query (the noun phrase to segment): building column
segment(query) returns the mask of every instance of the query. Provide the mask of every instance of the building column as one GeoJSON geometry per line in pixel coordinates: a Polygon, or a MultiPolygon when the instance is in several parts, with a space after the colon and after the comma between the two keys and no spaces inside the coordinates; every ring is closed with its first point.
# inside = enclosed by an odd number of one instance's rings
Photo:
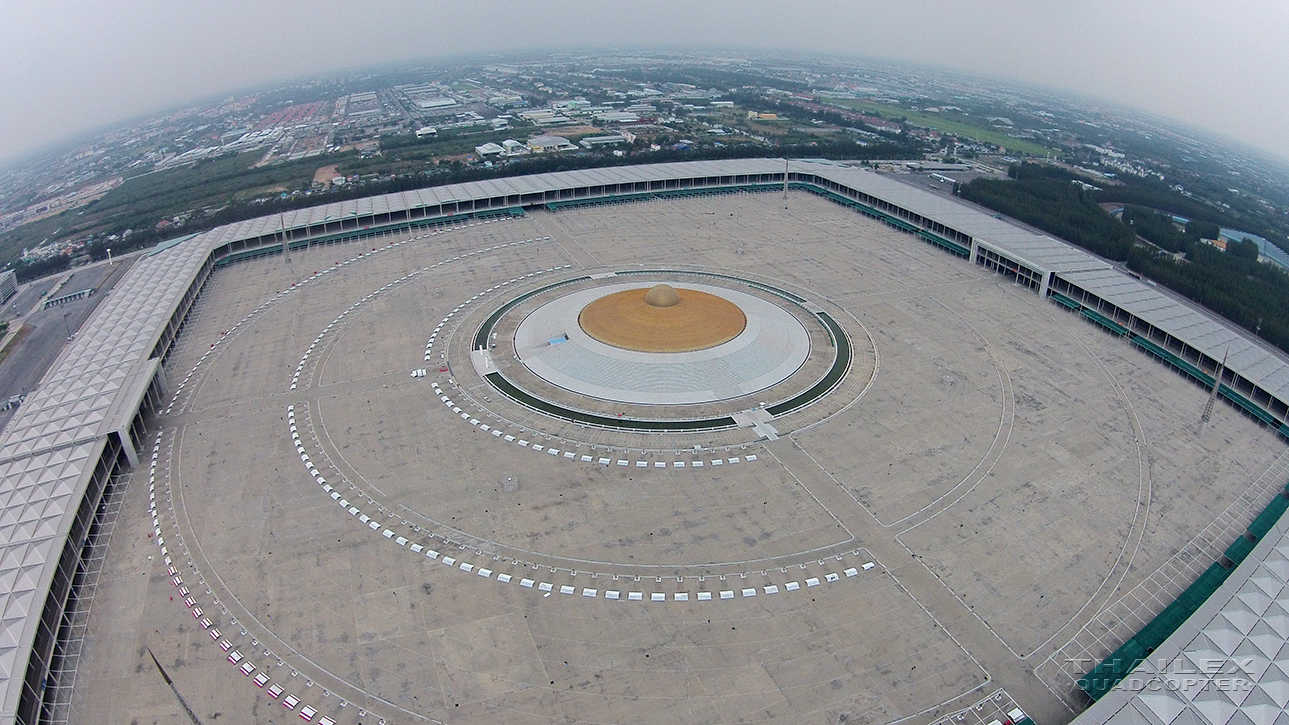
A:
{"type": "Polygon", "coordinates": [[[973,264],[977,263],[978,251],[978,246],[977,242],[974,238],[971,240],[970,247],[969,262],[973,264]]]}
{"type": "Polygon", "coordinates": [[[123,451],[131,468],[136,467],[139,463],[139,455],[133,440],[130,429],[129,424],[124,427],[115,431],[121,443],[123,451]]]}
{"type": "MultiPolygon", "coordinates": [[[[151,389],[155,389],[158,403],[163,402],[168,391],[167,379],[163,367],[158,365],[153,379],[149,386],[151,389]]],[[[161,357],[164,359],[164,355],[161,357]]]]}
{"type": "Polygon", "coordinates": [[[1053,273],[1050,271],[1045,271],[1043,274],[1039,292],[1040,298],[1045,299],[1048,294],[1053,273]]]}

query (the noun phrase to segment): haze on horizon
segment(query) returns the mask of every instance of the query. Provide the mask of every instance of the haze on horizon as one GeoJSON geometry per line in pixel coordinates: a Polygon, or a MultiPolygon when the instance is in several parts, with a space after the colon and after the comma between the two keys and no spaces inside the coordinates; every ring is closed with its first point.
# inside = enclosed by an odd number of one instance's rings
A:
{"type": "Polygon", "coordinates": [[[392,0],[358,4],[330,0],[185,4],[143,0],[121,0],[110,4],[57,1],[26,5],[5,3],[0,39],[10,71],[0,76],[4,104],[0,105],[0,162],[97,128],[202,99],[278,81],[325,75],[361,67],[461,55],[542,50],[651,49],[799,52],[902,62],[1071,92],[1174,119],[1289,160],[1289,43],[1289,4],[1250,0],[1084,0],[1080,2],[905,0],[895,3],[829,1],[792,4],[767,0],[656,1],[647,4],[597,3],[584,0],[552,0],[538,5],[510,0],[424,2],[392,0]]]}

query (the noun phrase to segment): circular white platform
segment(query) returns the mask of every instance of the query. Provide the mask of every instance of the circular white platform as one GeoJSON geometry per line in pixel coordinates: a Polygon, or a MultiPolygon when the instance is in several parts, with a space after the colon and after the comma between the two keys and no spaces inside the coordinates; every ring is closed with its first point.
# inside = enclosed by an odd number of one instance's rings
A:
{"type": "Polygon", "coordinates": [[[585,333],[577,322],[582,308],[597,298],[625,290],[650,287],[657,282],[611,284],[572,293],[541,305],[519,324],[515,334],[515,348],[522,363],[535,375],[559,387],[598,399],[637,404],[670,405],[698,404],[738,397],[771,387],[794,374],[808,358],[811,343],[806,329],[792,314],[759,297],[726,288],[681,282],[677,285],[722,297],[741,308],[748,320],[742,333],[724,344],[698,351],[678,353],[652,353],[631,351],[600,343],[585,333]]]}

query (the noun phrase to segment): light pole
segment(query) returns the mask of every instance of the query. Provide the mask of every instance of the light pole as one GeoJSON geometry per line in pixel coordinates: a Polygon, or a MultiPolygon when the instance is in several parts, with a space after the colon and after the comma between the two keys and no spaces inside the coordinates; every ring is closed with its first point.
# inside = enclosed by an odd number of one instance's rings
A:
{"type": "Polygon", "coordinates": [[[66,340],[72,340],[72,336],[67,318],[70,313],[65,311],[62,315],[62,318],[64,323],[66,335],[66,340]]]}

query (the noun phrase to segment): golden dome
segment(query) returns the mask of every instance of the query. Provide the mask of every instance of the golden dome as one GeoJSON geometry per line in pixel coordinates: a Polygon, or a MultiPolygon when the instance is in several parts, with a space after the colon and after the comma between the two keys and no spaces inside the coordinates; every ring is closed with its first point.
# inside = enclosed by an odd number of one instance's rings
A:
{"type": "Polygon", "coordinates": [[[664,283],[655,286],[646,293],[644,300],[647,305],[662,308],[674,306],[680,303],[680,298],[678,293],[674,287],[664,283]]]}
{"type": "Polygon", "coordinates": [[[649,289],[641,288],[626,290],[600,297],[584,307],[579,315],[579,324],[586,333],[599,342],[628,350],[659,353],[687,352],[710,348],[735,338],[746,328],[746,316],[739,307],[724,298],[704,292],[661,284],[649,289]]]}

